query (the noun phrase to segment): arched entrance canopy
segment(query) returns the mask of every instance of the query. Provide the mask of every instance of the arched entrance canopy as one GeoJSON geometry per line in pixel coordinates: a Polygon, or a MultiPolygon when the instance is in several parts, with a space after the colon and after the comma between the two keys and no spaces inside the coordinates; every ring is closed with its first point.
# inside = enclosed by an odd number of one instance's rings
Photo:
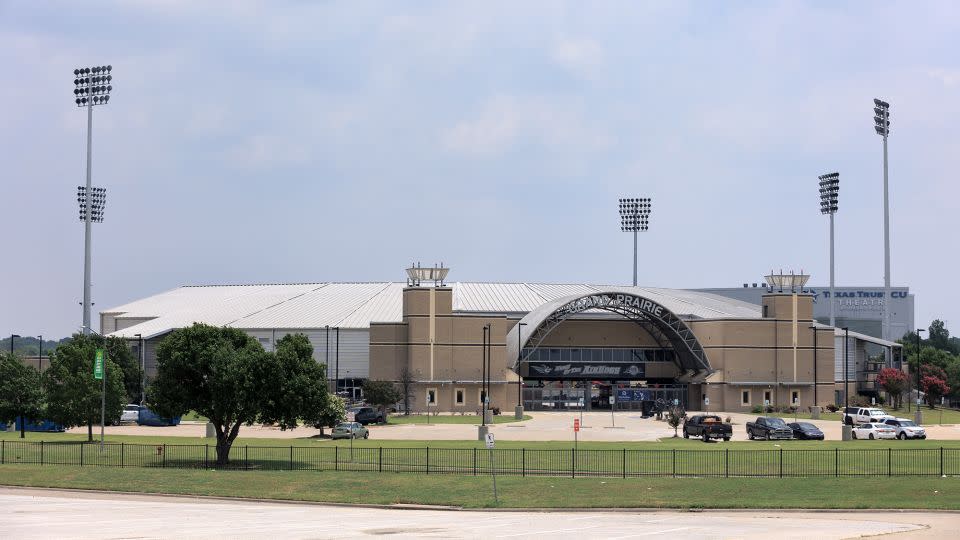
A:
{"type": "Polygon", "coordinates": [[[571,295],[545,303],[527,314],[506,335],[507,358],[513,359],[512,369],[519,374],[520,366],[527,360],[518,356],[524,348],[536,349],[553,330],[568,318],[592,309],[597,309],[618,314],[639,324],[664,346],[669,343],[675,353],[674,357],[680,371],[679,381],[700,382],[714,371],[710,366],[703,348],[687,325],[675,314],[657,302],[631,292],[610,290],[583,295],[571,295]]]}

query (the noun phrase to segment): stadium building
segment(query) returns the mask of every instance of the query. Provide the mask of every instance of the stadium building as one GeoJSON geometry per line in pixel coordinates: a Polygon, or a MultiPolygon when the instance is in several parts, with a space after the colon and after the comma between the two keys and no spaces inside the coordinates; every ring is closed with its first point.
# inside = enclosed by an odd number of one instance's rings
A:
{"type": "Polygon", "coordinates": [[[677,403],[691,410],[744,411],[763,404],[806,407],[841,401],[844,389],[863,391],[856,381],[868,376],[867,342],[884,348],[891,363],[897,360],[899,345],[854,332],[845,348],[835,329],[814,320],[814,294],[764,290],[756,304],[705,291],[578,284],[498,283],[443,283],[444,274],[418,278],[415,271],[435,269],[411,269],[408,282],[186,286],[101,312],[102,333],[128,339],[142,359],[148,378],[156,373],[156,346],[169,332],[196,322],[242,328],[269,350],[287,333],[304,333],[313,344],[315,360],[326,365],[332,384],[342,395],[358,398],[363,379],[408,381],[411,388],[410,403],[412,410],[475,413],[486,398],[481,387],[485,354],[489,359],[490,405],[509,413],[520,403],[528,410],[616,409],[649,412],[659,404],[677,403]],[[847,379],[837,379],[843,372],[844,351],[848,365],[847,379]]]}

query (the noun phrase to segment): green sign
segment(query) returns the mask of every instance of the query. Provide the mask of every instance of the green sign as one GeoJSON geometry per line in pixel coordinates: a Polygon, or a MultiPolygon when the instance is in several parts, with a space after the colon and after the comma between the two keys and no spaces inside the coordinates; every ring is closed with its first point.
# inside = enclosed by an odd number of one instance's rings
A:
{"type": "Polygon", "coordinates": [[[99,380],[103,379],[104,363],[104,356],[105,354],[103,349],[96,349],[95,361],[94,368],[94,375],[95,379],[99,380]]]}

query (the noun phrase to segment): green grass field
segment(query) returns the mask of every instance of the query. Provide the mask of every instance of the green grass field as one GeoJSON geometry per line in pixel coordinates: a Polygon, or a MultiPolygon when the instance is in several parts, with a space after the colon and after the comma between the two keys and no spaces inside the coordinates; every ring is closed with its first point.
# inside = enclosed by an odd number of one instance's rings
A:
{"type": "Polygon", "coordinates": [[[108,490],[126,492],[162,493],[347,503],[452,505],[466,508],[489,507],[544,508],[754,508],[960,509],[960,481],[956,478],[933,478],[907,482],[897,478],[804,478],[800,479],[630,478],[539,478],[503,477],[497,479],[500,505],[494,505],[490,476],[423,475],[352,472],[299,472],[265,471],[254,472],[60,467],[1,465],[0,485],[108,490]]]}

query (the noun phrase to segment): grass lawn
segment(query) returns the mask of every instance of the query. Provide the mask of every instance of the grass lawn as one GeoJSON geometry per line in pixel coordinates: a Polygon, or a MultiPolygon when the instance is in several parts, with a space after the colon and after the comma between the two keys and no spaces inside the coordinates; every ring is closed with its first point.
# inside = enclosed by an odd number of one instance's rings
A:
{"type": "MultiPolygon", "coordinates": [[[[482,418],[478,415],[444,415],[430,416],[428,420],[428,415],[412,415],[408,416],[400,415],[392,415],[388,417],[388,424],[469,424],[480,425],[482,418]]],[[[516,420],[513,414],[508,415],[507,414],[492,416],[494,424],[500,424],[511,423],[529,420],[533,417],[525,414],[522,420],[516,420]]]]}
{"type": "MultiPolygon", "coordinates": [[[[922,415],[922,425],[950,424],[960,424],[960,411],[952,409],[947,409],[941,408],[931,409],[926,406],[921,407],[922,415]]],[[[913,406],[909,412],[906,408],[896,409],[892,409],[884,408],[888,413],[898,417],[913,419],[916,411],[913,406]]]]}
{"type": "MultiPolygon", "coordinates": [[[[532,508],[845,508],[960,509],[960,478],[933,478],[907,482],[897,478],[809,478],[797,479],[633,478],[563,478],[499,477],[497,481],[501,507],[532,508]]],[[[352,472],[285,472],[279,471],[235,472],[221,471],[17,466],[3,465],[0,469],[0,485],[110,490],[115,491],[219,496],[350,503],[451,505],[470,508],[494,506],[490,476],[457,476],[352,472]]]]}
{"type": "Polygon", "coordinates": [[[209,420],[195,411],[190,411],[180,418],[183,421],[200,421],[205,422],[209,420]]]}

